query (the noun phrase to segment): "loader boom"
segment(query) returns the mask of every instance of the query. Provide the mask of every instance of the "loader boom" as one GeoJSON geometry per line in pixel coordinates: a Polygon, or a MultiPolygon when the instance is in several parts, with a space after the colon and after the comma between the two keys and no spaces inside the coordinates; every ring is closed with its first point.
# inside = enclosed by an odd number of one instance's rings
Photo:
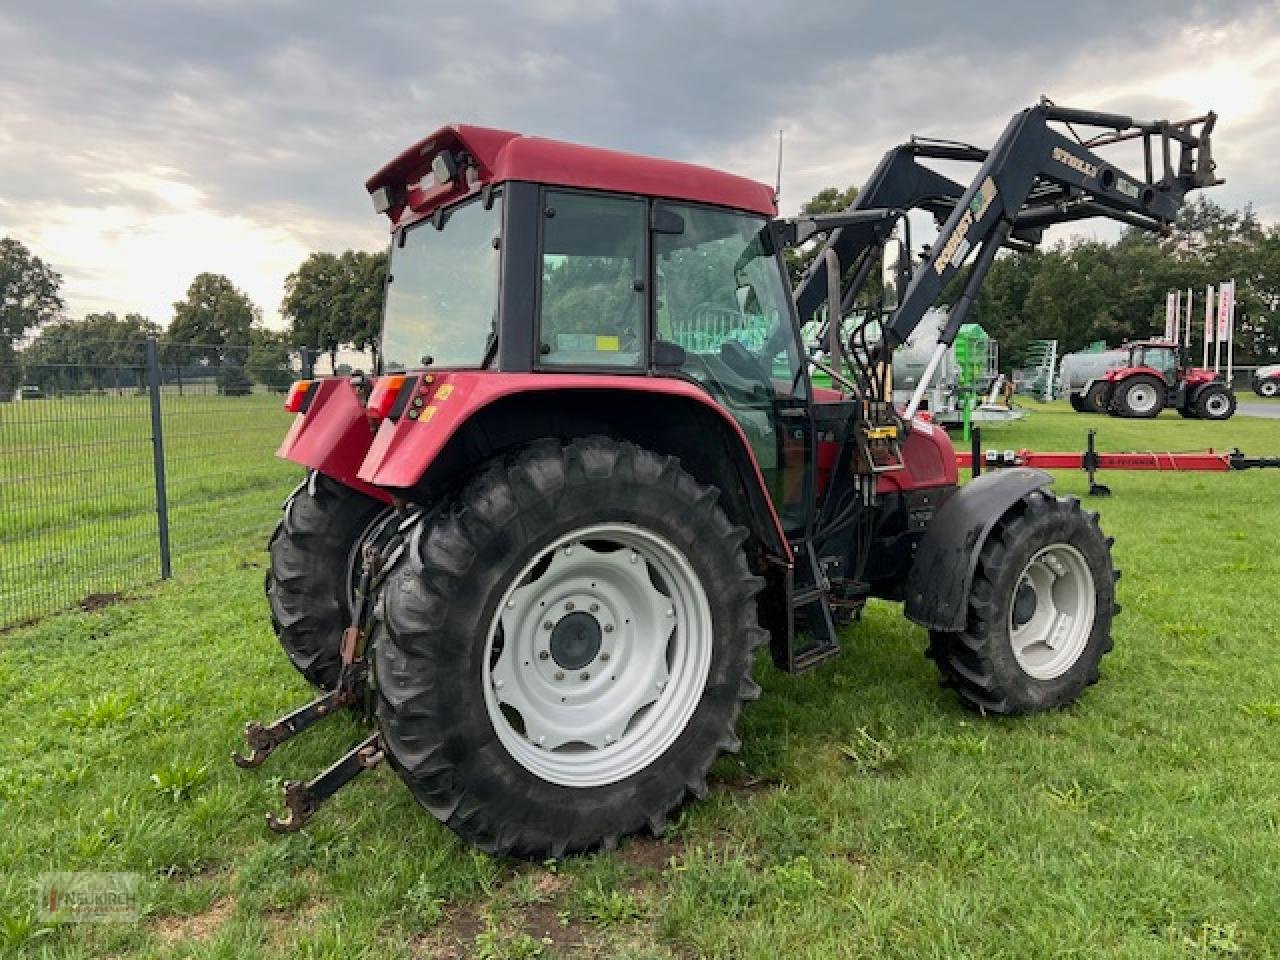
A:
{"type": "MultiPolygon", "coordinates": [[[[844,272],[857,265],[841,296],[841,315],[849,312],[896,220],[913,208],[930,212],[942,224],[936,241],[914,271],[899,304],[882,323],[881,352],[905,342],[962,266],[972,265],[939,339],[939,356],[953,342],[1000,247],[1024,249],[1038,243],[1046,226],[1100,216],[1151,231],[1168,232],[1188,191],[1222,182],[1215,178],[1210,136],[1217,116],[1213,113],[1179,122],[1137,122],[1125,116],[1059,107],[1046,101],[1016,113],[990,151],[956,142],[914,139],[887,152],[849,210],[885,216],[829,230],[824,250],[794,293],[800,319],[805,320],[825,302],[820,266],[827,250],[834,251],[844,272]],[[1142,140],[1145,169],[1140,177],[1110,163],[1096,151],[1120,142],[1142,140]],[[967,188],[921,164],[921,159],[978,163],[978,168],[967,188]],[[1078,136],[1077,127],[1103,131],[1087,140],[1078,136]]],[[[813,217],[810,229],[824,230],[823,217],[813,217]]]]}

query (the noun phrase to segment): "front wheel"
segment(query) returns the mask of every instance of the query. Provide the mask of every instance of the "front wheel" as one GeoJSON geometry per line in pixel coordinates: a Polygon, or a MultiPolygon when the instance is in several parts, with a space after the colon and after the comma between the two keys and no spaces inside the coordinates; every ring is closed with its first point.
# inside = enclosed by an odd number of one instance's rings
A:
{"type": "Polygon", "coordinates": [[[969,595],[966,628],[959,632],[931,632],[929,655],[965,705],[982,713],[1021,714],[1056,708],[1072,702],[1099,677],[1099,661],[1112,648],[1111,623],[1117,608],[1113,584],[1118,576],[1111,563],[1110,540],[1101,533],[1096,514],[1086,514],[1075,498],[1060,498],[1038,491],[1028,495],[997,523],[981,552],[969,595]]]}
{"type": "Polygon", "coordinates": [[[1234,394],[1229,388],[1219,385],[1211,385],[1202,390],[1196,400],[1195,405],[1197,414],[1200,418],[1217,421],[1229,419],[1234,413],[1236,409],[1236,400],[1234,394]]]}
{"type": "Polygon", "coordinates": [[[757,622],[755,598],[763,582],[749,571],[742,547],[748,531],[727,521],[713,489],[700,485],[672,459],[602,437],[565,443],[542,442],[481,472],[447,508],[422,521],[385,586],[373,633],[378,719],[390,760],[422,805],[467,841],[489,852],[539,858],[604,847],[644,827],[660,832],[667,815],[690,795],[705,794],[707,772],[717,756],[739,748],[735,727],[742,702],[759,695],[750,675],[755,651],[768,638],[757,622]]]}
{"type": "Polygon", "coordinates": [[[1261,381],[1255,389],[1259,396],[1266,398],[1273,398],[1280,394],[1280,380],[1271,379],[1261,381]]]}

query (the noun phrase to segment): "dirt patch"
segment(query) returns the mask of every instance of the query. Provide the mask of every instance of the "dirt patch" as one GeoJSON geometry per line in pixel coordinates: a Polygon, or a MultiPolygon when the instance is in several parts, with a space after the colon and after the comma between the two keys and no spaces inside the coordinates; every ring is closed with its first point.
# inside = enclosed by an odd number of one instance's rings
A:
{"type": "Polygon", "coordinates": [[[287,945],[296,935],[299,930],[305,930],[313,928],[324,909],[324,904],[318,900],[310,900],[297,907],[286,909],[268,909],[263,913],[269,929],[268,939],[274,946],[287,945]]]}
{"type": "Polygon", "coordinates": [[[462,906],[446,909],[444,920],[428,932],[414,937],[412,942],[413,956],[435,960],[466,960],[474,954],[473,948],[476,937],[485,930],[486,925],[479,909],[473,906],[462,906]]]}
{"type": "Polygon", "coordinates": [[[205,941],[212,937],[222,926],[234,911],[235,903],[231,898],[222,898],[215,901],[206,909],[198,913],[185,916],[160,917],[152,923],[153,930],[163,943],[169,945],[185,941],[205,941]]]}
{"type": "Polygon", "coordinates": [[[112,593],[92,593],[83,598],[79,604],[80,608],[86,612],[94,612],[103,608],[119,602],[123,599],[122,594],[114,592],[112,593]]]}
{"type": "Polygon", "coordinates": [[[751,796],[777,788],[781,784],[777,779],[745,776],[740,779],[713,780],[709,785],[712,793],[724,793],[733,796],[751,796]]]}
{"type": "Polygon", "coordinates": [[[684,854],[687,844],[681,839],[655,838],[647,836],[637,836],[623,842],[615,855],[617,859],[634,870],[644,872],[663,872],[669,865],[669,861],[673,858],[680,859],[684,854]]]}

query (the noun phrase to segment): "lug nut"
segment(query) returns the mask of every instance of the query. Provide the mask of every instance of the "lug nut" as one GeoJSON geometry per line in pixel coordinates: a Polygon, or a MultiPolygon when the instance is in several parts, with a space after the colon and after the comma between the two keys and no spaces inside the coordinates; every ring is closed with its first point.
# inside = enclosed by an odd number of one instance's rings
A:
{"type": "Polygon", "coordinates": [[[562,671],[557,671],[554,676],[555,680],[559,681],[564,679],[565,675],[562,671]]]}
{"type": "Polygon", "coordinates": [[[538,655],[540,660],[547,660],[551,654],[546,650],[541,650],[538,655]]]}
{"type": "Polygon", "coordinates": [[[600,609],[598,603],[591,603],[588,610],[592,613],[597,613],[600,609]]]}
{"type": "Polygon", "coordinates": [[[546,630],[552,630],[554,625],[552,621],[548,620],[543,622],[543,628],[546,630]]]}
{"type": "Polygon", "coordinates": [[[605,633],[609,633],[613,632],[614,628],[613,624],[604,624],[603,630],[605,633]]]}
{"type": "Polygon", "coordinates": [[[575,607],[574,603],[570,601],[565,603],[565,607],[566,611],[574,611],[575,607]]]}
{"type": "Polygon", "coordinates": [[[605,651],[600,654],[600,658],[602,662],[608,662],[610,659],[610,655],[608,651],[605,651]]]}
{"type": "Polygon", "coordinates": [[[585,671],[580,674],[580,680],[584,682],[590,680],[590,673],[585,671]]]}

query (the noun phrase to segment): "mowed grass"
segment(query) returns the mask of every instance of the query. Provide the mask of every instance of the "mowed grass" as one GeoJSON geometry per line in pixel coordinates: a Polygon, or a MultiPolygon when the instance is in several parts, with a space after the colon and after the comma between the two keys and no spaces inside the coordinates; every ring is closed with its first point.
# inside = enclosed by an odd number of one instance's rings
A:
{"type": "MultiPolygon", "coordinates": [[[[114,593],[143,585],[159,577],[158,529],[149,398],[125,391],[0,405],[0,627],[73,606],[89,595],[114,593]]],[[[278,394],[258,393],[243,397],[224,397],[198,386],[181,393],[166,387],[162,403],[172,562],[179,569],[211,547],[259,535],[273,523],[279,503],[301,471],[273,455],[289,423],[278,394]]]]}
{"type": "MultiPolygon", "coordinates": [[[[548,866],[495,860],[465,848],[413,802],[392,771],[381,767],[341,792],[304,833],[281,838],[267,832],[260,816],[276,804],[280,778],[311,776],[364,734],[355,719],[338,717],[282,749],[254,774],[226,762],[246,718],[272,716],[309,695],[276,648],[261,591],[264,557],[259,545],[225,550],[145,598],[92,613],[64,615],[0,637],[0,915],[0,948],[10,956],[123,957],[817,957],[1266,957],[1280,954],[1280,691],[1276,595],[1280,577],[1280,471],[1221,474],[1104,474],[1115,496],[1089,503],[1115,538],[1123,610],[1101,681],[1074,708],[1024,719],[989,720],[961,711],[922,655],[926,638],[891,605],[875,603],[845,635],[841,657],[813,673],[792,678],[759,664],[764,697],[743,714],[743,753],[719,763],[710,798],[687,808],[664,840],[632,840],[619,851],[548,866]],[[126,870],[142,874],[139,922],[47,925],[37,915],[37,875],[44,870],[126,870]]],[[[1086,427],[1097,426],[1101,449],[1193,449],[1211,445],[1280,456],[1280,422],[1238,418],[1226,424],[1187,423],[1171,415],[1143,424],[1078,415],[1059,404],[1034,407],[1030,420],[988,435],[989,446],[1082,449],[1086,427]]],[[[1062,494],[1083,494],[1085,478],[1070,472],[1057,483],[1062,494]]]]}

